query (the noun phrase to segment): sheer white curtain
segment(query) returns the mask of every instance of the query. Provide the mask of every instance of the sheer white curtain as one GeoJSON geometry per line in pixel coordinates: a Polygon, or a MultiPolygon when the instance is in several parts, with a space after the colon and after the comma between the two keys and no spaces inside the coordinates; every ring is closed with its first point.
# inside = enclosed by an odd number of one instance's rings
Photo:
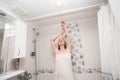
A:
{"type": "Polygon", "coordinates": [[[119,43],[120,45],[119,39],[119,35],[120,37],[118,29],[116,25],[110,9],[109,6],[110,5],[104,5],[102,6],[101,6],[99,11],[98,12],[98,21],[99,37],[100,44],[101,58],[101,68],[102,72],[103,72],[107,73],[112,74],[113,80],[119,80],[120,78],[120,48],[119,43]]]}
{"type": "Polygon", "coordinates": [[[119,28],[119,32],[120,30],[120,0],[107,0],[109,1],[112,12],[115,18],[116,23],[118,28],[119,28]]]}

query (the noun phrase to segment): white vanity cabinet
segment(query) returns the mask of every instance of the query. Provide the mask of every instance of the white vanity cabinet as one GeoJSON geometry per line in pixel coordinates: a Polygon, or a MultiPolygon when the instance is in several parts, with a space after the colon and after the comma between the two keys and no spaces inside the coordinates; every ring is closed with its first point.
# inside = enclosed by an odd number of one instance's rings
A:
{"type": "Polygon", "coordinates": [[[21,58],[26,56],[26,39],[27,35],[26,37],[27,29],[27,24],[21,21],[17,20],[18,21],[13,22],[11,29],[10,36],[9,48],[9,52],[14,55],[13,58],[21,58]]]}

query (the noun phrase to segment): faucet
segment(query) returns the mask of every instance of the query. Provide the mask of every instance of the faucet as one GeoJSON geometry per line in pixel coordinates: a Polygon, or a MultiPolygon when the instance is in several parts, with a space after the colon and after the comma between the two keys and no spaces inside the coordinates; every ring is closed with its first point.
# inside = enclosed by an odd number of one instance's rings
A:
{"type": "Polygon", "coordinates": [[[19,78],[21,80],[30,80],[32,77],[31,72],[30,74],[27,70],[22,76],[21,74],[16,77],[19,78]]]}

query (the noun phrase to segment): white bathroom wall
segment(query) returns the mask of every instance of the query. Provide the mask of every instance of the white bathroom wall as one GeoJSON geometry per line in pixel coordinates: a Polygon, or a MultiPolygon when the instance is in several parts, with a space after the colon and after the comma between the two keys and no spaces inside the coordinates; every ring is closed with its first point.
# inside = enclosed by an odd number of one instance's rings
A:
{"type": "MultiPolygon", "coordinates": [[[[34,50],[34,43],[33,45],[34,33],[33,28],[35,28],[37,32],[39,29],[40,28],[35,25],[30,23],[27,25],[27,37],[26,50],[27,48],[26,53],[26,57],[25,58],[21,58],[20,61],[20,65],[19,63],[20,70],[25,70],[32,74],[32,78],[29,80],[35,80],[35,74],[34,76],[35,70],[35,57],[33,56],[31,56],[31,54],[34,50]]],[[[7,80],[19,80],[16,75],[15,77],[13,77],[7,80]]],[[[22,76],[24,75],[23,73],[22,76]]],[[[9,65],[11,65],[10,63],[9,65]]]]}
{"type": "MultiPolygon", "coordinates": [[[[91,17],[93,18],[87,18],[82,20],[72,21],[70,22],[74,23],[78,23],[81,37],[82,45],[83,49],[82,49],[84,53],[84,63],[85,61],[84,68],[85,70],[83,72],[79,73],[75,73],[76,79],[77,80],[89,80],[87,79],[92,80],[100,80],[100,73],[99,75],[100,67],[100,56],[99,45],[98,34],[97,21],[96,17],[91,17]]],[[[37,42],[37,51],[38,65],[37,67],[39,72],[40,72],[38,76],[38,80],[54,80],[54,55],[51,51],[50,40],[55,34],[59,33],[60,28],[61,30],[60,24],[51,24],[53,25],[44,26],[40,26],[40,30],[39,31],[40,35],[37,42]]]]}
{"type": "Polygon", "coordinates": [[[35,68],[35,57],[33,56],[31,56],[31,54],[34,50],[34,43],[33,45],[34,33],[33,28],[35,28],[37,32],[38,29],[39,31],[39,27],[37,27],[37,26],[30,23],[29,23],[27,27],[27,42],[26,46],[27,44],[26,49],[27,49],[26,52],[26,57],[25,58],[21,58],[20,61],[20,69],[25,70],[31,73],[32,75],[32,79],[30,80],[35,80],[35,74],[34,76],[35,68]]]}

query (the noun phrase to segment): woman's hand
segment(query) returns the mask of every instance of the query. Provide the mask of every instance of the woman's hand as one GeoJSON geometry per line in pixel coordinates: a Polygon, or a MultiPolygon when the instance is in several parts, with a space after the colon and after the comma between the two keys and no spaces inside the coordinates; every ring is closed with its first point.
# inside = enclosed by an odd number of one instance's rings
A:
{"type": "Polygon", "coordinates": [[[65,31],[64,27],[63,29],[62,27],[60,34],[63,34],[65,31]]]}
{"type": "Polygon", "coordinates": [[[63,24],[65,24],[65,22],[63,21],[60,22],[63,24]]]}
{"type": "Polygon", "coordinates": [[[70,35],[69,35],[67,27],[64,21],[61,21],[61,25],[63,26],[64,32],[66,32],[67,38],[67,44],[69,45],[67,45],[70,50],[71,50],[71,44],[70,35]]]}
{"type": "Polygon", "coordinates": [[[65,22],[63,21],[61,21],[62,28],[63,27],[65,26],[65,22]]]}

